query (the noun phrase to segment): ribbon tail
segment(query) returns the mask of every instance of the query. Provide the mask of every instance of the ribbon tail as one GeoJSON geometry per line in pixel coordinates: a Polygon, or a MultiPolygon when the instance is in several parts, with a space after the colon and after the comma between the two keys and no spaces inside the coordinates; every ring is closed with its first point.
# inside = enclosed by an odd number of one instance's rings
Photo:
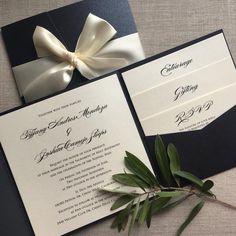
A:
{"type": "Polygon", "coordinates": [[[86,57],[87,57],[91,56],[95,54],[109,41],[114,37],[117,32],[113,27],[113,26],[103,19],[96,16],[90,13],[87,18],[83,29],[78,40],[75,50],[75,52],[78,52],[86,57]]]}
{"type": "Polygon", "coordinates": [[[138,33],[134,33],[134,34],[129,35],[116,39],[113,40],[109,42],[96,54],[95,53],[94,57],[102,58],[100,57],[107,58],[123,58],[123,59],[130,64],[134,63],[141,60],[145,59],[145,56],[138,33]]]}
{"type": "Polygon", "coordinates": [[[83,58],[83,61],[79,60],[77,68],[81,73],[84,76],[89,79],[93,79],[94,78],[111,72],[141,60],[145,58],[141,43],[137,32],[134,34],[119,38],[111,41],[104,46],[98,53],[93,56],[83,58]]]}
{"type": "Polygon", "coordinates": [[[47,70],[43,73],[39,75],[35,78],[26,86],[22,92],[22,94],[24,98],[27,103],[38,99],[52,94],[62,90],[65,89],[70,82],[72,77],[74,68],[69,65],[68,63],[63,62],[47,70]]]}

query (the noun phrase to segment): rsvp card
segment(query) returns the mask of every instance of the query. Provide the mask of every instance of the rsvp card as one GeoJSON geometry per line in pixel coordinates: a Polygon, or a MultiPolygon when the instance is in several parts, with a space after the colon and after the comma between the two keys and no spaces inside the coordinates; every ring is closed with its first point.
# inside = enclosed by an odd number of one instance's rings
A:
{"type": "Polygon", "coordinates": [[[202,128],[236,104],[234,97],[235,91],[236,75],[235,66],[222,31],[218,31],[207,37],[194,41],[187,45],[171,50],[164,55],[156,56],[133,67],[123,71],[122,75],[130,94],[133,103],[143,128],[146,135],[156,135],[156,133],[162,134],[193,130],[202,128]],[[192,122],[187,123],[187,116],[191,117],[192,122]],[[203,116],[204,110],[207,110],[208,115],[203,116]],[[227,89],[220,92],[215,92],[223,88],[227,89]]]}
{"type": "Polygon", "coordinates": [[[120,83],[116,75],[112,75],[59,95],[9,113],[0,117],[0,140],[7,159],[34,231],[37,236],[56,236],[64,234],[88,224],[111,214],[110,208],[114,200],[112,196],[102,193],[98,189],[104,187],[113,188],[117,187],[112,180],[112,175],[123,172],[125,151],[128,151],[138,156],[150,168],[150,163],[145,149],[120,83]]]}

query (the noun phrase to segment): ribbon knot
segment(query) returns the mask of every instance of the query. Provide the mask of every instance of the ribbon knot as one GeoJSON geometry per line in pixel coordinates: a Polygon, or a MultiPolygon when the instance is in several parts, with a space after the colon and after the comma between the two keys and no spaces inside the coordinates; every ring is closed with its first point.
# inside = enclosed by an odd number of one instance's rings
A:
{"type": "Polygon", "coordinates": [[[15,74],[19,89],[27,102],[46,96],[61,90],[65,89],[70,82],[73,74],[74,69],[77,69],[82,75],[88,79],[92,79],[120,68],[144,58],[142,47],[140,43],[139,38],[136,34],[129,35],[121,38],[110,40],[116,35],[116,30],[106,21],[90,13],[87,18],[82,31],[77,42],[74,52],[68,51],[61,41],[45,28],[38,26],[36,28],[33,35],[33,41],[39,59],[13,68],[14,74],[15,74]]]}
{"type": "Polygon", "coordinates": [[[74,68],[77,68],[79,71],[78,64],[79,64],[78,61],[80,57],[80,55],[78,52],[77,54],[72,52],[66,51],[65,56],[66,61],[74,68]]]}

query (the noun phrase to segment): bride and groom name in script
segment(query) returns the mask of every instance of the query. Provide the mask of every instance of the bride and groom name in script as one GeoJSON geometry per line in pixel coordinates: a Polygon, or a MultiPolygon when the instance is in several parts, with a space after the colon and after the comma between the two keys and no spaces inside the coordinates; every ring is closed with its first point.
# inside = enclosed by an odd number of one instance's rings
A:
{"type": "Polygon", "coordinates": [[[11,169],[36,236],[43,236],[47,235],[54,236],[62,235],[113,213],[109,209],[114,201],[114,196],[98,190],[103,187],[112,188],[119,188],[119,185],[113,182],[112,175],[123,171],[125,151],[129,151],[142,158],[146,165],[150,166],[149,160],[117,76],[113,75],[85,85],[78,88],[32,105],[9,113],[0,117],[0,127],[1,131],[0,138],[7,160],[11,169]]]}
{"type": "MultiPolygon", "coordinates": [[[[97,128],[93,130],[85,136],[81,137],[77,137],[76,141],[69,138],[71,133],[75,131],[70,127],[65,130],[65,136],[68,137],[66,141],[55,145],[51,149],[44,148],[40,153],[35,156],[34,160],[38,163],[50,157],[59,152],[64,150],[71,151],[83,145],[90,144],[93,140],[98,139],[103,135],[107,134],[107,129],[101,129],[97,128]]],[[[47,126],[40,128],[27,129],[23,132],[20,137],[21,140],[28,140],[33,138],[36,136],[42,136],[47,132],[56,128],[66,125],[83,118],[88,119],[93,115],[100,114],[105,111],[108,107],[106,103],[105,105],[97,105],[97,107],[93,109],[89,107],[79,111],[77,115],[67,116],[66,118],[62,117],[49,122],[47,126]]]]}

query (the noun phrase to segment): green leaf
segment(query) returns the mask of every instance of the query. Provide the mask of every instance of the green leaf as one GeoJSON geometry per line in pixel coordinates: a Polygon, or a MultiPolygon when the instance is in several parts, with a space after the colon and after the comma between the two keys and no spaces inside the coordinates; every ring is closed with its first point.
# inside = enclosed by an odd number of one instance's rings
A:
{"type": "Polygon", "coordinates": [[[123,195],[117,199],[113,204],[111,208],[111,210],[115,210],[125,205],[131,201],[135,198],[135,196],[129,195],[123,195]]]}
{"type": "Polygon", "coordinates": [[[153,215],[157,213],[170,201],[171,197],[160,197],[158,198],[153,200],[152,203],[152,210],[151,214],[153,215]]]}
{"type": "Polygon", "coordinates": [[[214,182],[210,180],[206,180],[203,184],[202,189],[203,192],[207,192],[214,186],[214,182]]]}
{"type": "Polygon", "coordinates": [[[120,232],[122,228],[124,231],[128,222],[129,215],[133,204],[133,200],[130,204],[128,204],[126,208],[119,212],[112,223],[111,228],[115,228],[117,227],[119,232],[120,232]]]}
{"type": "Polygon", "coordinates": [[[202,188],[203,186],[203,181],[199,179],[199,178],[188,172],[184,171],[178,171],[174,173],[175,175],[185,179],[196,185],[198,186],[196,187],[202,188]]]}
{"type": "Polygon", "coordinates": [[[152,216],[153,204],[153,200],[150,204],[148,211],[147,210],[146,223],[147,227],[150,228],[152,216]]]}
{"type": "Polygon", "coordinates": [[[136,183],[136,179],[133,178],[131,174],[131,176],[129,175],[125,172],[125,174],[126,174],[128,178],[130,178],[131,181],[135,182],[137,186],[141,188],[144,192],[146,192],[145,188],[137,182],[136,183]]]}
{"type": "Polygon", "coordinates": [[[173,174],[181,169],[180,166],[180,159],[179,154],[176,147],[171,143],[172,144],[169,144],[167,148],[167,152],[169,157],[170,163],[170,168],[172,175],[173,176],[175,180],[178,185],[179,187],[180,185],[179,180],[180,179],[173,174]]]}
{"type": "Polygon", "coordinates": [[[163,185],[166,185],[171,186],[173,181],[172,182],[172,178],[170,168],[170,162],[166,152],[166,149],[162,140],[160,136],[158,135],[156,136],[155,145],[155,153],[158,166],[159,166],[162,178],[165,184],[163,185]]]}
{"type": "Polygon", "coordinates": [[[143,224],[147,217],[148,212],[150,207],[149,198],[149,194],[146,198],[142,207],[139,214],[139,218],[138,220],[139,224],[143,224]]]}
{"type": "Polygon", "coordinates": [[[139,210],[140,200],[140,199],[139,197],[137,204],[136,202],[136,206],[133,213],[130,223],[128,232],[128,236],[130,236],[131,235],[134,224],[139,210]]]}
{"type": "Polygon", "coordinates": [[[137,187],[142,186],[144,188],[150,188],[150,185],[149,184],[145,182],[136,175],[127,173],[124,173],[113,175],[113,179],[117,182],[124,185],[133,187],[137,187]],[[130,177],[132,178],[129,178],[130,177]]]}
{"type": "Polygon", "coordinates": [[[156,178],[144,163],[135,156],[132,154],[128,152],[126,152],[127,157],[125,157],[125,164],[128,169],[133,173],[136,175],[145,182],[149,184],[149,183],[153,186],[159,186],[159,184],[156,178]]]}
{"type": "Polygon", "coordinates": [[[111,228],[115,228],[117,227],[119,232],[120,232],[122,228],[117,226],[121,225],[119,226],[121,226],[123,221],[125,220],[127,215],[126,212],[126,207],[125,209],[119,212],[115,218],[112,223],[111,228]]]}
{"type": "Polygon", "coordinates": [[[162,208],[170,201],[171,197],[163,198],[160,197],[160,198],[155,199],[150,202],[150,205],[147,213],[146,220],[146,224],[148,228],[150,228],[152,215],[153,215],[161,211],[162,208]]]}
{"type": "Polygon", "coordinates": [[[204,202],[202,201],[196,205],[192,210],[185,221],[184,222],[179,228],[176,235],[178,236],[181,235],[184,230],[191,222],[197,215],[200,211],[204,205],[204,202]]]}
{"type": "Polygon", "coordinates": [[[170,168],[172,173],[173,173],[180,170],[180,159],[179,154],[176,147],[171,143],[170,143],[167,148],[167,152],[170,160],[170,168]]]}
{"type": "Polygon", "coordinates": [[[169,197],[177,197],[182,195],[185,194],[183,191],[162,191],[157,193],[156,194],[160,197],[166,198],[169,197]]]}

